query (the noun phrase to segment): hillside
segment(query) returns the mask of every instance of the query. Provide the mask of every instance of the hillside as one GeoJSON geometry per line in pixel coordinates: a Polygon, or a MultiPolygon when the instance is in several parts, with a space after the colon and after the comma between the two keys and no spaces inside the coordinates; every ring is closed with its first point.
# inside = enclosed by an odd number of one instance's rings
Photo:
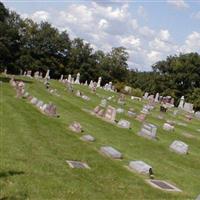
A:
{"type": "Polygon", "coordinates": [[[32,95],[45,102],[51,102],[56,105],[59,117],[50,117],[43,114],[25,98],[16,98],[16,91],[9,83],[9,79],[1,75],[1,110],[0,114],[1,122],[1,137],[0,154],[1,158],[0,173],[0,199],[49,199],[96,200],[111,199],[115,200],[142,199],[195,199],[200,192],[200,131],[200,121],[194,118],[189,122],[185,120],[185,114],[180,112],[177,116],[173,115],[173,109],[166,113],[162,113],[164,119],[158,119],[160,113],[158,104],[150,113],[147,117],[146,121],[158,126],[157,135],[157,140],[151,140],[141,137],[136,134],[142,126],[142,122],[137,121],[134,117],[127,116],[127,111],[132,107],[136,113],[139,113],[146,101],[141,101],[131,100],[130,96],[126,96],[126,105],[119,105],[117,102],[118,94],[106,91],[100,88],[93,94],[88,87],[81,85],[74,85],[75,92],[71,93],[66,90],[66,86],[56,80],[50,80],[50,86],[58,91],[59,96],[49,93],[42,82],[21,76],[14,77],[25,81],[25,89],[32,95]],[[150,177],[146,175],[141,175],[135,172],[131,172],[125,167],[131,160],[141,160],[151,165],[156,179],[168,181],[182,190],[182,192],[167,192],[154,188],[144,181],[150,177]],[[94,116],[90,114],[89,110],[93,110],[100,103],[102,98],[106,98],[114,95],[114,98],[107,103],[116,108],[122,107],[126,112],[117,115],[117,120],[122,119],[126,119],[131,122],[131,129],[123,129],[94,116]],[[189,153],[186,155],[179,155],[169,150],[169,145],[175,140],[180,140],[189,145],[189,153]],[[111,146],[120,151],[123,155],[123,160],[115,160],[102,155],[99,151],[101,146],[111,146]],[[86,162],[90,167],[90,169],[73,169],[68,166],[65,160],[76,160],[86,162]],[[180,123],[175,125],[175,132],[168,132],[162,129],[163,123],[167,120],[171,120],[180,123]],[[69,129],[69,125],[75,121],[79,122],[83,128],[83,133],[75,133],[69,129]],[[79,139],[84,134],[91,134],[96,140],[90,143],[79,139]],[[80,98],[75,95],[77,90],[79,90],[89,97],[91,101],[86,101],[80,98]]]}

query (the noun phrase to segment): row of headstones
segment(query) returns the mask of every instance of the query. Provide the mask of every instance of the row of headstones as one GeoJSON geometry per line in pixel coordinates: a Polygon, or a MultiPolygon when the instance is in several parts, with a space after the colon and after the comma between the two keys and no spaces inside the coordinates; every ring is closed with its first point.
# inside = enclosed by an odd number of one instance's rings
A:
{"type": "Polygon", "coordinates": [[[10,81],[11,86],[13,86],[16,90],[18,99],[20,97],[27,98],[29,102],[37,107],[41,111],[49,116],[55,116],[57,117],[58,115],[56,111],[56,107],[55,105],[51,103],[47,104],[42,101],[37,99],[36,97],[32,96],[27,92],[25,90],[25,85],[23,81],[15,81],[14,78],[11,78],[10,81]]]}
{"type": "Polygon", "coordinates": [[[89,101],[90,99],[91,98],[85,95],[81,92],[78,90],[76,92],[76,96],[82,98],[84,100],[89,101]]]}
{"type": "MultiPolygon", "coordinates": [[[[132,171],[136,172],[140,174],[148,175],[151,177],[149,178],[154,178],[153,170],[151,165],[148,164],[141,160],[134,160],[129,162],[128,166],[125,166],[131,171],[132,171]]],[[[115,159],[123,159],[123,154],[119,151],[111,146],[101,146],[99,152],[102,154],[110,158],[115,159]]],[[[180,192],[181,190],[165,181],[155,180],[150,180],[152,179],[148,180],[148,183],[153,186],[156,187],[161,186],[158,188],[163,189],[164,189],[168,191],[178,191],[180,192]]],[[[79,161],[66,160],[66,161],[71,168],[83,168],[90,169],[90,167],[87,163],[79,161]]],[[[79,133],[84,132],[81,125],[77,122],[73,122],[69,127],[73,132],[79,133]]],[[[88,142],[94,142],[95,140],[95,138],[93,136],[89,135],[84,135],[79,138],[82,140],[88,142]]]]}
{"type": "Polygon", "coordinates": [[[143,98],[144,99],[148,100],[147,99],[157,103],[158,102],[166,104],[174,105],[174,98],[173,98],[170,96],[165,96],[167,97],[160,96],[159,92],[158,94],[157,92],[155,96],[153,95],[149,95],[149,93],[147,92],[145,92],[143,98]]]}

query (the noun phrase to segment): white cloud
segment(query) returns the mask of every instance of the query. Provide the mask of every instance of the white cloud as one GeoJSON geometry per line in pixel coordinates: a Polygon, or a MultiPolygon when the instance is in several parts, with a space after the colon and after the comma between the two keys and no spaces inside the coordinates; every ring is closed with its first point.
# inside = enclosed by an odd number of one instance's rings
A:
{"type": "Polygon", "coordinates": [[[195,52],[193,51],[198,52],[200,52],[200,32],[197,32],[195,31],[193,32],[189,35],[188,36],[185,41],[185,44],[180,47],[180,51],[186,53],[195,52]]]}
{"type": "Polygon", "coordinates": [[[182,9],[187,8],[190,6],[183,0],[167,0],[167,3],[171,5],[177,7],[175,8],[182,9]]]}
{"type": "Polygon", "coordinates": [[[141,17],[142,17],[146,19],[147,18],[147,14],[143,6],[139,6],[139,7],[137,11],[138,15],[141,17]]]}
{"type": "Polygon", "coordinates": [[[154,63],[162,58],[162,54],[160,52],[156,51],[150,51],[147,55],[148,61],[153,64],[154,63]]]}
{"type": "Polygon", "coordinates": [[[35,21],[38,22],[45,21],[49,20],[50,16],[50,14],[46,11],[38,11],[34,12],[30,17],[35,21]]]}
{"type": "MultiPolygon", "coordinates": [[[[62,31],[66,29],[72,38],[79,37],[90,43],[95,50],[100,49],[107,52],[111,50],[114,47],[124,46],[130,55],[128,63],[130,68],[136,67],[141,70],[151,70],[150,66],[159,60],[164,58],[170,54],[172,55],[178,52],[200,51],[199,49],[200,33],[196,32],[190,33],[183,44],[174,44],[173,37],[168,29],[164,27],[159,30],[152,29],[143,21],[141,26],[140,21],[141,17],[136,16],[140,13],[142,14],[142,7],[139,13],[138,9],[134,14],[129,8],[127,4],[118,3],[113,6],[110,4],[103,5],[93,2],[87,4],[69,4],[65,10],[55,11],[57,10],[45,11],[38,11],[32,14],[29,14],[30,17],[38,22],[47,20],[62,31]]],[[[23,15],[27,17],[27,14],[23,15]]]]}

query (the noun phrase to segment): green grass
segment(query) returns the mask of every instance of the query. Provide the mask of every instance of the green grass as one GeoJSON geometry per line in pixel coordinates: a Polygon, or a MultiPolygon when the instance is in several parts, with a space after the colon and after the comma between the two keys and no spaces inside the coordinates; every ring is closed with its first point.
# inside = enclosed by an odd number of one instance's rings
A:
{"type": "MultiPolygon", "coordinates": [[[[184,121],[184,115],[173,116],[172,112],[165,113],[163,121],[156,118],[160,114],[158,106],[148,117],[147,121],[152,123],[158,126],[158,141],[153,141],[140,137],[136,134],[140,129],[141,123],[123,113],[117,116],[117,119],[123,118],[128,119],[131,123],[132,130],[124,130],[91,115],[82,109],[92,109],[101,102],[101,98],[91,92],[87,87],[78,85],[74,86],[76,91],[78,88],[92,99],[88,102],[83,100],[67,92],[64,85],[55,80],[51,80],[51,86],[57,89],[60,96],[58,97],[47,92],[44,86],[41,82],[21,77],[16,77],[26,80],[26,90],[32,95],[46,102],[53,102],[57,107],[60,118],[51,118],[42,114],[37,108],[32,105],[25,99],[19,99],[15,98],[15,90],[9,85],[8,80],[0,76],[4,83],[1,83],[1,99],[0,97],[1,109],[0,115],[1,123],[0,154],[1,159],[0,170],[0,199],[39,199],[95,200],[114,199],[112,200],[169,199],[195,199],[200,192],[200,133],[196,130],[200,128],[200,121],[194,119],[189,123],[184,121]],[[138,159],[144,161],[152,166],[157,179],[166,180],[180,188],[184,192],[178,193],[172,193],[166,192],[153,188],[145,183],[146,176],[140,175],[129,171],[124,167],[129,161],[138,159]],[[68,129],[69,124],[75,120],[81,123],[85,133],[93,135],[97,140],[93,143],[82,142],[79,138],[82,134],[75,134],[68,129]],[[99,148],[104,145],[110,145],[122,152],[124,157],[122,161],[118,161],[112,160],[99,154],[99,148]],[[189,144],[189,154],[181,156],[169,151],[169,146],[174,139],[179,139],[189,144]],[[187,127],[181,126],[177,126],[172,134],[162,130],[162,126],[166,119],[187,123],[187,127]],[[64,160],[80,160],[88,163],[91,168],[90,170],[70,169],[64,160]],[[192,134],[195,138],[188,138],[183,135],[183,131],[192,134]]],[[[129,96],[126,100],[126,105],[122,106],[113,101],[109,102],[112,106],[125,108],[126,112],[129,108],[134,108],[136,112],[139,112],[144,102],[131,101],[129,96]]],[[[107,97],[114,95],[116,100],[118,95],[99,89],[96,92],[101,96],[107,97]]]]}

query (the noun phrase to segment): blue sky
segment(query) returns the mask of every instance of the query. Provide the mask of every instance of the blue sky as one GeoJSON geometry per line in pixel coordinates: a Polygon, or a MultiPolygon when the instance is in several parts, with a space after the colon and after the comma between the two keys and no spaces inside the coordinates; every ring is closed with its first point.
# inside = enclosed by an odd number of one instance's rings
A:
{"type": "Polygon", "coordinates": [[[17,0],[13,1],[3,0],[6,7],[19,13],[24,18],[28,17],[37,22],[43,21],[47,21],[51,23],[60,30],[67,30],[71,38],[80,37],[91,43],[94,49],[100,49],[106,51],[110,51],[112,47],[124,46],[127,50],[129,54],[129,67],[138,69],[142,71],[151,70],[151,65],[160,59],[164,59],[169,55],[183,53],[196,52],[200,53],[200,0],[196,1],[176,0],[166,0],[158,1],[154,0],[144,1],[131,0],[127,1],[112,0],[102,1],[98,0],[66,1],[57,1],[53,0],[39,1],[38,0],[32,1],[17,0]]]}

